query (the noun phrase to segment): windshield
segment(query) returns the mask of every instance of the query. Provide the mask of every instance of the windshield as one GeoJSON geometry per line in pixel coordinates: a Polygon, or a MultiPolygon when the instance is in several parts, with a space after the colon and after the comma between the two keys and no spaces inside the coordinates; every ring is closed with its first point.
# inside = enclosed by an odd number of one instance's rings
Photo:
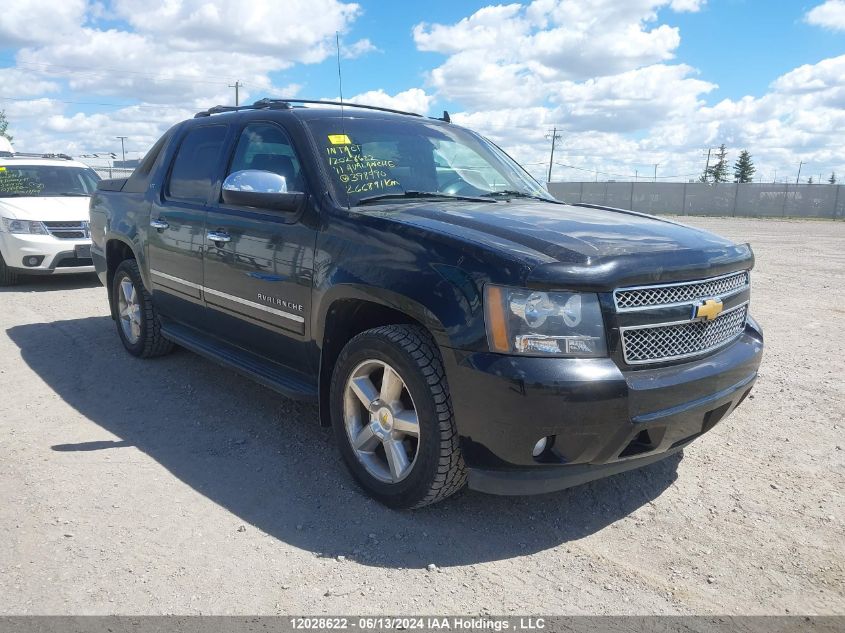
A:
{"type": "Polygon", "coordinates": [[[55,165],[0,165],[0,197],[72,196],[89,196],[94,193],[99,176],[90,168],[55,165]]]}
{"type": "Polygon", "coordinates": [[[554,201],[545,189],[502,151],[482,138],[463,129],[426,120],[396,120],[336,117],[310,120],[309,125],[340,201],[351,206],[383,196],[394,201],[407,192],[413,192],[417,198],[422,193],[439,194],[443,196],[470,197],[505,195],[522,195],[554,201]]]}

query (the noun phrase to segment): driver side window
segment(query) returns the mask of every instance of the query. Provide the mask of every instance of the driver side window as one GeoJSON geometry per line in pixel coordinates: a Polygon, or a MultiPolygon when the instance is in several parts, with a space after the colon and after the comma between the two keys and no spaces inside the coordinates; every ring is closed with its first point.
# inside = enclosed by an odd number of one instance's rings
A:
{"type": "Polygon", "coordinates": [[[247,125],[241,133],[232,162],[226,175],[243,170],[254,170],[265,171],[277,174],[285,178],[288,192],[300,192],[305,190],[305,185],[301,170],[301,164],[298,159],[286,132],[274,124],[262,122],[247,125]]]}

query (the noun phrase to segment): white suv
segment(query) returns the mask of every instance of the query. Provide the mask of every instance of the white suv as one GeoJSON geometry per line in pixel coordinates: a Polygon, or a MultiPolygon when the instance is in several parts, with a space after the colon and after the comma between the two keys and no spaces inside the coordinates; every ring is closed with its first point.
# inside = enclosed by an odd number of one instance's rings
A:
{"type": "Polygon", "coordinates": [[[0,286],[14,284],[22,274],[57,274],[94,272],[90,249],[91,244],[88,219],[89,197],[94,193],[99,177],[91,168],[64,155],[26,154],[0,151],[0,286]]]}

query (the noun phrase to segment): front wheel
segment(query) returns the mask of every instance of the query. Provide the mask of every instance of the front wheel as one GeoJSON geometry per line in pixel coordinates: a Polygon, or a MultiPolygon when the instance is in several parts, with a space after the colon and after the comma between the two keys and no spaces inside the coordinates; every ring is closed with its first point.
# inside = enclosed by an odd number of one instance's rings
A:
{"type": "Polygon", "coordinates": [[[419,326],[393,325],[371,329],[353,338],[343,350],[335,366],[331,387],[331,415],[334,431],[344,459],[354,478],[369,494],[390,507],[414,508],[437,502],[460,490],[466,482],[466,469],[461,455],[448,388],[439,351],[428,332],[419,326]]]}
{"type": "Polygon", "coordinates": [[[116,269],[112,289],[118,333],[124,346],[129,353],[137,357],[148,358],[165,355],[173,350],[173,343],[162,336],[160,322],[153,305],[151,296],[144,287],[136,260],[129,259],[122,262],[116,269]]]}

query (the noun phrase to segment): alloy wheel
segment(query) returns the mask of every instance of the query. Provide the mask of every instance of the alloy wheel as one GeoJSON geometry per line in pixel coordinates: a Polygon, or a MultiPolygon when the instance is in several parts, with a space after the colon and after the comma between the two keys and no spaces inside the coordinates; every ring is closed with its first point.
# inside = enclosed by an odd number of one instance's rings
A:
{"type": "Polygon", "coordinates": [[[141,334],[141,308],[138,298],[138,294],[136,288],[128,276],[122,279],[119,285],[118,300],[118,313],[123,333],[129,344],[134,345],[139,341],[141,334]]]}
{"type": "Polygon", "coordinates": [[[352,371],[346,383],[344,393],[344,423],[350,444],[357,459],[374,478],[386,483],[398,483],[407,477],[412,470],[419,451],[420,428],[414,403],[404,381],[395,368],[382,360],[370,359],[362,362],[352,371]]]}

